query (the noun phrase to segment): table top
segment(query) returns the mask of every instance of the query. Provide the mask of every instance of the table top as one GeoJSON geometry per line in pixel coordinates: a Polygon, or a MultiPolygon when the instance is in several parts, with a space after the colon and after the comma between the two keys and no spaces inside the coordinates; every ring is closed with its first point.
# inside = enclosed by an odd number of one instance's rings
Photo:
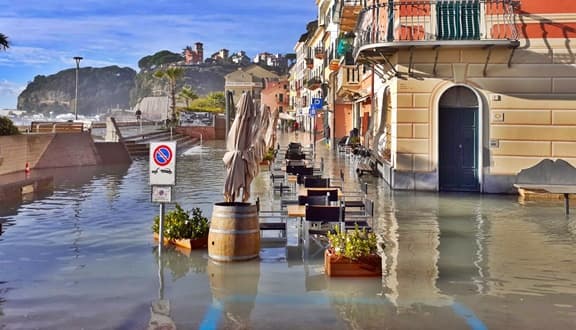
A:
{"type": "Polygon", "coordinates": [[[332,187],[312,188],[306,188],[302,186],[302,187],[299,188],[298,195],[303,196],[308,196],[308,190],[332,190],[336,189],[338,192],[338,197],[340,200],[343,196],[343,193],[341,189],[338,187],[332,187]]]}
{"type": "Polygon", "coordinates": [[[295,204],[291,205],[288,205],[287,207],[287,211],[288,217],[304,217],[306,214],[306,206],[304,205],[300,205],[295,204]]]}

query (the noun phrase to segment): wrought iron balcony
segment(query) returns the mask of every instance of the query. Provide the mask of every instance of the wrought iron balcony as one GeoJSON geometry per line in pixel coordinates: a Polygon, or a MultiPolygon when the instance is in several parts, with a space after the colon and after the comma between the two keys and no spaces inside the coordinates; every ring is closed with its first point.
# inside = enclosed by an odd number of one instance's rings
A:
{"type": "Polygon", "coordinates": [[[320,88],[322,82],[319,77],[315,76],[311,78],[306,82],[306,87],[310,90],[314,90],[320,88]]]}
{"type": "Polygon", "coordinates": [[[425,46],[433,47],[442,46],[487,46],[491,45],[518,46],[518,35],[514,21],[517,9],[518,0],[461,0],[443,1],[439,0],[427,1],[392,1],[373,1],[367,0],[359,15],[356,30],[356,36],[354,46],[354,58],[370,57],[376,54],[390,54],[396,52],[399,48],[425,46]]]}

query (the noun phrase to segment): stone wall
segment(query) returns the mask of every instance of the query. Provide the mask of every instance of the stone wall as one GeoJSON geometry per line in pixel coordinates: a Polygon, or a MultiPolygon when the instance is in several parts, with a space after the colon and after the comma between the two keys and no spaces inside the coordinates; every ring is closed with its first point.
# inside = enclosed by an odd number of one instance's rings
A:
{"type": "Polygon", "coordinates": [[[64,133],[32,134],[12,136],[0,136],[0,175],[21,171],[25,169],[26,162],[28,162],[31,169],[52,168],[76,166],[91,166],[112,163],[130,163],[131,160],[125,148],[120,143],[108,144],[97,148],[89,132],[81,133],[64,133]]]}

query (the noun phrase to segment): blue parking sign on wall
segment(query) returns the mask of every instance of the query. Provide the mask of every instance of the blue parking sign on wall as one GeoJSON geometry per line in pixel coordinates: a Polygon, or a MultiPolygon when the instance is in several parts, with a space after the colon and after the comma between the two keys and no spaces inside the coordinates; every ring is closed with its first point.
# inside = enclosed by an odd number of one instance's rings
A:
{"type": "Polygon", "coordinates": [[[312,107],[315,109],[321,109],[323,105],[323,101],[322,98],[313,98],[312,101],[312,107]]]}

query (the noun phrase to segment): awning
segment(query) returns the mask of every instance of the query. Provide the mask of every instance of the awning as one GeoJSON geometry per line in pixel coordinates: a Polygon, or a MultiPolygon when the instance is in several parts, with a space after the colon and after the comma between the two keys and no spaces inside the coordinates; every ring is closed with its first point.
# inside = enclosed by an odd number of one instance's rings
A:
{"type": "Polygon", "coordinates": [[[283,112],[282,112],[280,113],[279,114],[279,119],[284,120],[295,120],[297,119],[293,116],[287,113],[283,112]]]}

